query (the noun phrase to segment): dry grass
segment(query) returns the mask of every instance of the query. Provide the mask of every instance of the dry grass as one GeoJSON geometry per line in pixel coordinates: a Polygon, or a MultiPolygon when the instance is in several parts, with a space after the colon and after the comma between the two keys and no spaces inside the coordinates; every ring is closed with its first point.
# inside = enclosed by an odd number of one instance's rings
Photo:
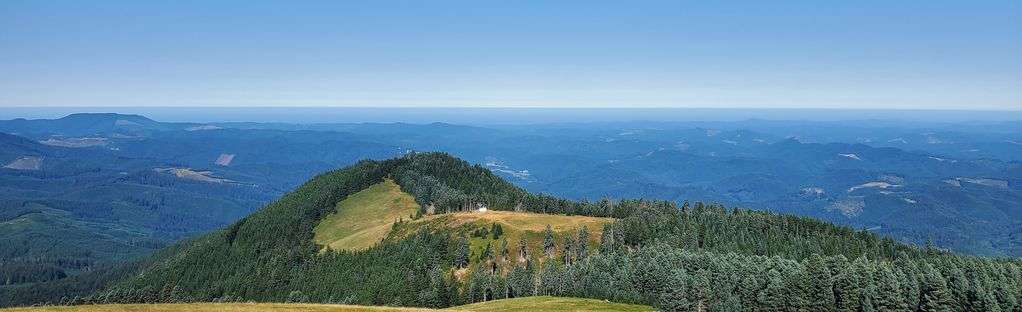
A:
{"type": "Polygon", "coordinates": [[[538,257],[542,254],[543,232],[548,224],[553,230],[557,245],[559,250],[565,236],[577,234],[578,230],[584,226],[588,230],[590,251],[595,252],[602,234],[603,226],[614,221],[614,218],[606,218],[503,211],[488,211],[486,212],[464,212],[444,214],[430,216],[402,224],[391,234],[391,238],[399,238],[408,236],[423,227],[438,228],[448,228],[465,233],[471,233],[474,229],[485,228],[492,228],[493,224],[500,224],[505,234],[498,239],[493,239],[491,235],[485,238],[470,237],[470,247],[474,256],[480,254],[486,245],[490,245],[494,252],[499,252],[501,241],[507,239],[510,252],[514,255],[519,247],[519,241],[524,238],[528,245],[529,254],[538,257]]]}
{"type": "Polygon", "coordinates": [[[431,216],[423,219],[428,221],[431,218],[450,216],[454,221],[450,225],[457,226],[462,224],[482,221],[491,223],[496,222],[501,224],[501,225],[524,231],[529,231],[540,232],[544,230],[546,225],[550,225],[554,232],[561,232],[571,230],[575,230],[582,226],[586,226],[591,230],[600,230],[604,224],[614,221],[610,218],[605,218],[582,216],[572,216],[521,212],[499,211],[489,211],[485,212],[465,212],[442,215],[431,216]]]}

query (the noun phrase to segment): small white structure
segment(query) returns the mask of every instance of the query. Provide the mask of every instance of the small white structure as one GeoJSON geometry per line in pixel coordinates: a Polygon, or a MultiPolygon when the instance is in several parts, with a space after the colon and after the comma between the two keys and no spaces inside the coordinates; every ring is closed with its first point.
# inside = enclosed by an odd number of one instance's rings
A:
{"type": "Polygon", "coordinates": [[[488,210],[486,206],[481,203],[477,203],[477,212],[487,212],[488,210]]]}

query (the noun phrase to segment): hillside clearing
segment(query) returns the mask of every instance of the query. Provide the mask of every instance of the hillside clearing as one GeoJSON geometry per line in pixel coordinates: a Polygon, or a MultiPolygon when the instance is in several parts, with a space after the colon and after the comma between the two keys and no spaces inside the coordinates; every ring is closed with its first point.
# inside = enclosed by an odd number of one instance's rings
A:
{"type": "Polygon", "coordinates": [[[19,158],[4,166],[4,168],[18,170],[39,170],[41,166],[42,157],[30,156],[24,156],[19,158]]]}
{"type": "Polygon", "coordinates": [[[211,171],[197,171],[190,168],[154,168],[154,171],[158,172],[171,174],[178,178],[188,180],[211,183],[231,183],[236,181],[223,178],[215,177],[211,171]]]}
{"type": "Polygon", "coordinates": [[[402,191],[394,181],[389,179],[351,195],[337,204],[335,212],[324,217],[315,228],[314,241],[319,245],[335,250],[359,250],[369,248],[386,237],[395,221],[403,219],[407,220],[417,211],[418,205],[412,196],[402,191]]]}
{"type": "Polygon", "coordinates": [[[0,309],[0,311],[11,312],[152,312],[186,311],[207,312],[233,311],[252,312],[279,311],[312,311],[335,312],[381,312],[392,311],[396,312],[463,311],[467,312],[510,311],[528,311],[532,312],[555,311],[654,311],[648,306],[607,302],[602,300],[543,296],[490,301],[460,306],[441,310],[422,308],[320,304],[255,303],[193,303],[171,304],[114,304],[67,306],[50,306],[0,309]]]}
{"type": "Polygon", "coordinates": [[[524,212],[492,211],[483,212],[473,211],[434,215],[397,225],[389,238],[394,239],[405,237],[424,227],[435,228],[448,228],[469,238],[470,248],[473,255],[479,255],[489,244],[494,252],[498,252],[503,240],[507,241],[509,250],[518,251],[520,239],[527,241],[529,255],[542,256],[543,250],[544,230],[549,225],[559,246],[567,236],[575,236],[580,228],[585,227],[589,234],[587,242],[590,251],[595,253],[604,225],[614,222],[613,218],[545,214],[524,212]],[[504,233],[495,239],[490,231],[498,223],[504,233]],[[483,231],[485,235],[474,235],[483,231]]]}

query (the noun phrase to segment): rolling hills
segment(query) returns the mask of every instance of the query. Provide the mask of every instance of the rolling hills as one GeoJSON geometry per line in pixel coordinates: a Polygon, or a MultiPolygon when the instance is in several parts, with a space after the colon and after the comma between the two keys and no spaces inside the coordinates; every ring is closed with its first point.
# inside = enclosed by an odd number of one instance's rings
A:
{"type": "MultiPolygon", "coordinates": [[[[662,310],[681,311],[705,307],[715,310],[778,309],[923,310],[967,307],[967,311],[1010,310],[1019,308],[1022,264],[1013,260],[961,256],[931,248],[918,248],[865,232],[806,218],[706,205],[649,200],[573,201],[524,191],[481,167],[442,153],[414,153],[383,161],[363,161],[343,169],[323,173],[256,212],[225,228],[177,244],[129,264],[45,283],[0,288],[0,302],[10,305],[41,303],[266,302],[332,303],[443,308],[478,302],[537,296],[578,297],[650,305],[662,310]],[[316,242],[316,229],[340,209],[358,209],[343,201],[372,193],[413,197],[418,206],[411,220],[397,220],[384,240],[363,250],[326,250],[316,242]],[[524,257],[503,245],[505,236],[516,236],[527,245],[524,257]],[[535,230],[545,223],[567,225],[560,230],[537,241],[535,230]],[[487,212],[470,212],[485,205],[487,212]]],[[[392,221],[385,213],[379,218],[392,221]]]]}
{"type": "MultiPolygon", "coordinates": [[[[922,247],[926,243],[964,253],[995,256],[1022,256],[1020,212],[1022,171],[1015,156],[1022,140],[1011,124],[991,124],[986,127],[968,124],[893,123],[880,121],[822,122],[753,120],[734,122],[640,122],[472,126],[447,124],[355,123],[286,124],[278,123],[180,123],[152,121],[143,116],[116,114],[76,114],[55,120],[0,120],[0,130],[20,135],[0,146],[0,167],[39,167],[39,171],[0,168],[1,201],[12,203],[3,210],[22,215],[26,201],[45,206],[53,212],[36,216],[86,229],[67,244],[52,236],[52,241],[67,247],[31,254],[35,257],[70,258],[57,251],[79,249],[80,237],[102,237],[85,244],[104,253],[76,252],[75,261],[103,265],[145,254],[181,238],[198,234],[235,221],[322,171],[349,165],[362,158],[387,159],[411,150],[448,152],[488,168],[521,188],[575,200],[597,200],[601,198],[652,198],[679,202],[691,200],[812,217],[871,231],[922,247]],[[208,183],[153,174],[157,168],[169,172],[208,172],[210,179],[238,182],[201,191],[208,183]],[[204,209],[216,213],[196,218],[180,217],[174,210],[204,209]],[[147,209],[159,211],[156,215],[122,213],[147,209]],[[891,183],[891,188],[864,187],[878,183],[891,183]]],[[[9,235],[13,242],[30,233],[44,234],[54,229],[39,225],[9,235]]],[[[67,266],[64,272],[72,276],[78,270],[67,266]]]]}

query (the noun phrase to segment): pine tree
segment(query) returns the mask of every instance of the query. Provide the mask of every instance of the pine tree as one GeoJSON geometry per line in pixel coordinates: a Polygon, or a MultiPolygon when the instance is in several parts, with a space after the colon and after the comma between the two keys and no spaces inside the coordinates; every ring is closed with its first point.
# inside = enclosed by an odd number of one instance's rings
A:
{"type": "Polygon", "coordinates": [[[588,229],[584,224],[578,231],[575,250],[576,252],[576,258],[578,261],[582,261],[588,257],[589,251],[588,249],[589,233],[588,229]]]}
{"type": "Polygon", "coordinates": [[[600,240],[600,253],[607,253],[615,249],[617,243],[615,239],[615,228],[612,223],[607,223],[609,224],[604,225],[600,240]]]}
{"type": "Polygon", "coordinates": [[[689,277],[691,281],[689,291],[689,301],[693,306],[696,311],[705,311],[713,300],[712,293],[713,284],[712,286],[711,283],[709,273],[707,270],[700,270],[689,277]]]}
{"type": "Polygon", "coordinates": [[[843,273],[835,277],[835,297],[837,310],[843,312],[858,312],[861,307],[861,299],[863,290],[862,279],[860,275],[858,262],[863,261],[860,257],[855,263],[844,269],[843,273]]]}
{"type": "Polygon", "coordinates": [[[717,303],[711,307],[710,311],[719,312],[739,312],[746,311],[743,307],[740,299],[733,293],[729,292],[725,292],[723,300],[717,303]]]}
{"type": "Polygon", "coordinates": [[[904,311],[909,309],[907,304],[904,299],[904,295],[899,280],[889,264],[883,264],[877,274],[876,282],[877,284],[877,291],[875,305],[878,311],[885,312],[904,311]]]}
{"type": "Polygon", "coordinates": [[[499,261],[502,262],[508,262],[510,259],[510,254],[508,240],[505,238],[501,240],[500,255],[499,261]]]}
{"type": "Polygon", "coordinates": [[[521,262],[527,261],[529,257],[528,247],[528,243],[524,236],[522,237],[521,237],[518,243],[518,261],[521,262]]]}
{"type": "Polygon", "coordinates": [[[951,297],[955,306],[967,306],[969,302],[968,294],[973,288],[969,286],[969,281],[967,280],[963,271],[955,266],[949,266],[947,273],[947,283],[950,294],[951,297]]]}
{"type": "Polygon", "coordinates": [[[544,239],[543,244],[544,252],[545,256],[549,258],[553,256],[555,248],[554,238],[552,229],[549,224],[545,226],[544,235],[544,239]]]}
{"type": "Polygon", "coordinates": [[[687,281],[689,278],[683,269],[676,269],[671,271],[667,279],[659,298],[658,306],[661,310],[666,312],[683,311],[690,311],[694,309],[688,298],[686,291],[688,288],[687,281]]]}
{"type": "Polygon", "coordinates": [[[835,311],[835,302],[833,284],[833,279],[824,259],[819,255],[815,254],[810,257],[806,267],[808,280],[808,294],[807,292],[809,306],[812,311],[818,311],[822,312],[835,311]]]}
{"type": "Polygon", "coordinates": [[[874,312],[878,311],[874,303],[874,299],[877,295],[877,291],[875,285],[871,284],[867,284],[862,293],[862,298],[860,312],[874,312]]]}
{"type": "MultiPolygon", "coordinates": [[[[787,311],[787,299],[788,295],[785,287],[785,283],[780,272],[774,269],[770,269],[767,273],[766,287],[760,291],[758,298],[758,306],[759,310],[769,312],[778,312],[787,311]]],[[[697,202],[697,208],[699,207],[697,202]]]]}
{"type": "Polygon", "coordinates": [[[490,243],[487,243],[486,247],[484,249],[481,253],[479,257],[479,262],[485,262],[493,258],[493,251],[492,247],[490,243]]]}
{"type": "Polygon", "coordinates": [[[939,272],[931,265],[927,263],[923,266],[924,274],[921,285],[918,311],[923,312],[948,312],[952,311],[952,298],[946,282],[939,272]]]}
{"type": "Polygon", "coordinates": [[[469,243],[467,238],[463,236],[460,236],[457,242],[457,246],[455,251],[454,262],[455,267],[460,268],[464,268],[468,266],[470,257],[470,248],[469,243]]]}
{"type": "Polygon", "coordinates": [[[760,290],[760,285],[754,274],[746,274],[739,285],[736,289],[745,308],[747,308],[751,311],[756,311],[760,308],[758,304],[758,297],[760,290]]]}
{"type": "Polygon", "coordinates": [[[503,234],[503,230],[502,226],[498,223],[493,223],[490,231],[494,240],[499,239],[503,234]]]}
{"type": "Polygon", "coordinates": [[[574,261],[574,257],[576,256],[575,251],[575,246],[574,237],[570,235],[564,236],[562,255],[564,265],[571,265],[574,261]]]}

